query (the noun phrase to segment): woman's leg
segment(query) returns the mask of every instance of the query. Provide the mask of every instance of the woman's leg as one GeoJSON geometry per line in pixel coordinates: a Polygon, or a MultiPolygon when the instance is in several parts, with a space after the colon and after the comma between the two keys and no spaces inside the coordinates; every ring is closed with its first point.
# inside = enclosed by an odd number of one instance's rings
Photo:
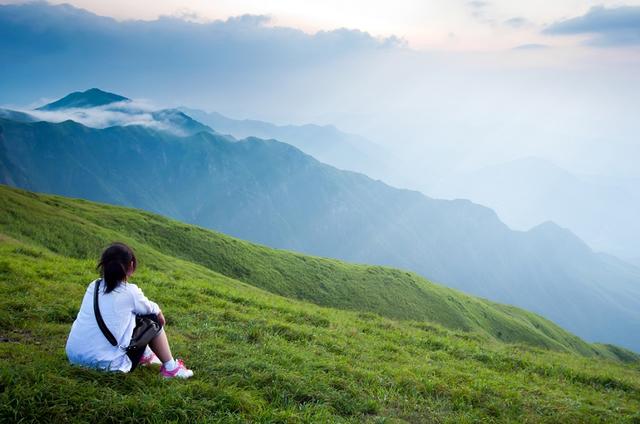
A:
{"type": "Polygon", "coordinates": [[[151,349],[163,363],[165,363],[172,360],[173,358],[169,344],[168,339],[163,328],[154,339],[153,338],[149,344],[151,349]]]}
{"type": "Polygon", "coordinates": [[[174,360],[171,352],[166,334],[164,328],[155,338],[151,340],[149,346],[163,363],[161,370],[161,375],[165,378],[189,378],[193,376],[193,371],[186,368],[182,360],[174,360]]]}

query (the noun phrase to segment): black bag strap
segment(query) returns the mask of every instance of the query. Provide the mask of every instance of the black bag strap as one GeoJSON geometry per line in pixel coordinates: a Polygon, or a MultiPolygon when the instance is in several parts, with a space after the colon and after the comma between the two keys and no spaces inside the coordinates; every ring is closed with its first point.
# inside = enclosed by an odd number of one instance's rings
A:
{"type": "Polygon", "coordinates": [[[103,334],[107,339],[113,346],[117,346],[117,342],[115,338],[106,325],[101,315],[98,302],[99,289],[100,283],[103,280],[99,279],[95,281],[94,300],[93,304],[94,308],[94,313],[99,327],[103,334]]]}

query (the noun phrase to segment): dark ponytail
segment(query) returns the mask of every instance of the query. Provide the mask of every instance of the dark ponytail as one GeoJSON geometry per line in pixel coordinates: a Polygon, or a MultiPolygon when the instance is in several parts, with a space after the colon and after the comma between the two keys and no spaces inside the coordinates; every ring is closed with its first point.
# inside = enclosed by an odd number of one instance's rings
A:
{"type": "Polygon", "coordinates": [[[103,251],[100,261],[97,266],[106,285],[105,294],[113,291],[122,281],[126,280],[128,272],[130,266],[132,266],[131,272],[135,271],[137,264],[136,258],[131,248],[124,243],[114,242],[103,251]]]}

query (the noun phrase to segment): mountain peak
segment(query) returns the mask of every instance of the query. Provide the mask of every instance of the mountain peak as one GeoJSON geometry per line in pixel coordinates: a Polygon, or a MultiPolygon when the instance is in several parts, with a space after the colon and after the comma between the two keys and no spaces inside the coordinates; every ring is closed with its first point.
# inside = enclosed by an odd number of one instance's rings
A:
{"type": "Polygon", "coordinates": [[[128,98],[112,93],[101,90],[97,88],[92,88],[83,92],[74,92],[54,102],[44,105],[36,110],[42,110],[49,111],[73,108],[88,108],[106,105],[117,102],[130,101],[128,98]]]}
{"type": "Polygon", "coordinates": [[[568,229],[561,226],[552,221],[546,221],[528,230],[530,234],[543,239],[552,240],[554,245],[557,246],[562,243],[566,246],[571,246],[574,251],[592,252],[591,248],[581,239],[568,229]]]}

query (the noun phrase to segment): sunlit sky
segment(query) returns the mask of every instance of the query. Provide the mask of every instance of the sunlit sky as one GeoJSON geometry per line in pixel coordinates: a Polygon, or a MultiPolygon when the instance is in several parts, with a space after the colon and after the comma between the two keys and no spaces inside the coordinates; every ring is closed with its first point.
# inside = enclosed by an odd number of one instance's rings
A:
{"type": "MultiPolygon", "coordinates": [[[[410,47],[449,50],[499,50],[525,44],[549,44],[555,46],[575,42],[575,38],[557,38],[540,34],[540,30],[553,22],[585,14],[593,6],[621,6],[621,2],[613,0],[564,0],[549,2],[517,0],[451,0],[447,1],[409,0],[335,0],[313,1],[289,0],[195,0],[189,1],[167,0],[71,0],[61,1],[55,0],[50,3],[69,3],[105,16],[110,16],[119,19],[139,19],[150,20],[162,16],[179,16],[201,21],[215,20],[245,14],[269,15],[272,19],[271,25],[295,27],[310,32],[335,29],[343,27],[365,31],[379,37],[396,36],[405,39],[410,47]]],[[[640,0],[627,0],[624,5],[640,5],[640,0]]]]}

